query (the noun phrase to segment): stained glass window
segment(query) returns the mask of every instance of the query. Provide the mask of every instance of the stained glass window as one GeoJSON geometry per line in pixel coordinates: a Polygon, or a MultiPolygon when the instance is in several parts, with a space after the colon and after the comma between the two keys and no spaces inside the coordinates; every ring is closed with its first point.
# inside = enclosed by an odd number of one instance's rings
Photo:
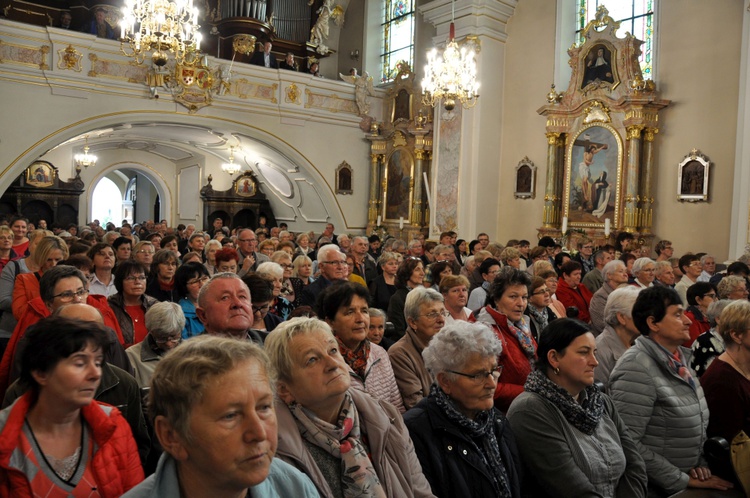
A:
{"type": "Polygon", "coordinates": [[[415,24],[414,5],[414,0],[385,0],[383,15],[383,42],[381,60],[381,82],[386,83],[392,81],[398,72],[398,64],[402,61],[407,62],[413,69],[414,55],[414,28],[415,24]]]}
{"type": "Polygon", "coordinates": [[[653,79],[654,39],[654,5],[656,0],[576,0],[576,39],[579,43],[583,42],[582,31],[588,22],[595,18],[597,8],[601,5],[605,6],[609,12],[609,16],[620,23],[620,28],[617,32],[618,37],[623,37],[625,32],[629,32],[634,36],[644,42],[641,48],[640,64],[644,79],[653,79]]]}

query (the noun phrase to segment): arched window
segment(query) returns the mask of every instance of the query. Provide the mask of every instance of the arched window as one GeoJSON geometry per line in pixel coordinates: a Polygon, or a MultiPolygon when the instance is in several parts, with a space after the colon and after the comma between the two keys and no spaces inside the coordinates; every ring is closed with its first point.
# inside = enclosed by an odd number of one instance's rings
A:
{"type": "Polygon", "coordinates": [[[634,36],[644,42],[641,48],[640,64],[644,79],[653,79],[654,45],[655,26],[654,19],[654,13],[656,0],[576,0],[576,17],[575,38],[577,43],[583,42],[581,34],[588,22],[595,18],[597,9],[600,5],[604,5],[609,12],[609,16],[620,23],[620,29],[616,32],[619,37],[623,36],[625,32],[629,32],[634,36]]]}
{"type": "Polygon", "coordinates": [[[414,0],[384,0],[384,4],[382,31],[383,39],[381,54],[381,82],[386,83],[392,81],[398,72],[398,62],[406,61],[413,69],[414,57],[414,37],[415,23],[414,0]]]}

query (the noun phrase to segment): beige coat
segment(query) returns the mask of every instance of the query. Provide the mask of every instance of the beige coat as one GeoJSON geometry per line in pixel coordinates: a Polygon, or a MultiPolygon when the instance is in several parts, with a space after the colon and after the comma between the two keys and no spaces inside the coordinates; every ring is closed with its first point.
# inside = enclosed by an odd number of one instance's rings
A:
{"type": "Polygon", "coordinates": [[[407,410],[415,406],[420,400],[428,395],[433,381],[424,364],[422,353],[427,344],[423,343],[411,327],[407,327],[405,335],[389,348],[388,352],[397,384],[403,400],[404,405],[407,410]]]}

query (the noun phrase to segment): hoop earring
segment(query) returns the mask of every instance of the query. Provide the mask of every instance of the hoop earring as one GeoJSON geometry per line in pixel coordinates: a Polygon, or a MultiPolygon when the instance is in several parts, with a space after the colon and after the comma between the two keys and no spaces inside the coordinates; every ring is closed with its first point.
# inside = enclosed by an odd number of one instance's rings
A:
{"type": "Polygon", "coordinates": [[[559,367],[555,368],[554,371],[555,375],[559,375],[560,371],[559,367]]]}

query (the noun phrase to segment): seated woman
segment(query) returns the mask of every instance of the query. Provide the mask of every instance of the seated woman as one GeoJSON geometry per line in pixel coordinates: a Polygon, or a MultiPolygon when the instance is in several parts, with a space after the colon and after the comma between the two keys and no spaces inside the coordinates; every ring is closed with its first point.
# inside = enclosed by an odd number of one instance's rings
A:
{"type": "Polygon", "coordinates": [[[690,337],[682,346],[690,348],[697,338],[702,334],[710,330],[711,326],[708,320],[705,316],[710,305],[717,300],[717,293],[716,286],[707,282],[696,282],[687,289],[687,298],[688,306],[685,312],[686,316],[691,320],[690,331],[690,337]]]}
{"type": "Polygon", "coordinates": [[[702,455],[709,415],[702,387],[689,367],[690,351],[680,346],[689,338],[689,321],[683,311],[681,298],[674,289],[656,286],[641,291],[633,307],[632,314],[634,324],[641,334],[633,346],[623,354],[610,375],[610,391],[612,399],[646,463],[650,492],[657,496],[667,496],[689,488],[728,489],[732,484],[711,474],[702,455]]]}
{"type": "Polygon", "coordinates": [[[654,285],[656,264],[653,260],[647,257],[643,257],[635,260],[632,267],[632,274],[634,278],[632,285],[642,288],[650,287],[654,285]]]}
{"type": "Polygon", "coordinates": [[[720,317],[725,307],[729,305],[732,301],[728,299],[722,299],[709,305],[706,316],[711,326],[710,330],[701,334],[691,346],[693,355],[691,361],[691,366],[698,376],[701,377],[716,357],[722,354],[726,350],[724,340],[718,330],[721,319],[720,317]]]}
{"type": "Polygon", "coordinates": [[[474,320],[490,326],[501,341],[503,351],[498,363],[503,364],[504,374],[495,391],[495,404],[504,414],[513,400],[523,391],[523,386],[535,360],[537,344],[530,331],[529,320],[524,314],[528,300],[528,288],[530,280],[529,274],[511,267],[506,267],[496,276],[489,290],[489,298],[493,304],[482,307],[474,320]]]}
{"type": "Polygon", "coordinates": [[[158,301],[154,298],[146,294],[146,280],[145,269],[141,264],[134,261],[127,261],[117,266],[114,277],[117,293],[109,298],[108,302],[119,322],[122,332],[124,343],[126,349],[144,339],[148,331],[145,325],[145,315],[149,308],[158,301]]]}
{"type": "Polygon", "coordinates": [[[252,330],[259,332],[261,337],[265,337],[267,333],[272,331],[282,322],[281,318],[276,315],[269,312],[271,305],[274,300],[273,291],[273,284],[255,273],[251,272],[242,277],[242,281],[247,285],[252,301],[252,305],[253,321],[252,330]]]}
{"type": "Polygon", "coordinates": [[[150,274],[148,278],[148,283],[146,289],[146,293],[159,301],[175,302],[178,300],[176,292],[174,292],[174,276],[179,265],[179,260],[174,252],[164,249],[159,249],[154,256],[150,274]]]}
{"type": "Polygon", "coordinates": [[[386,337],[384,335],[387,318],[385,312],[380,309],[369,307],[368,312],[370,319],[370,323],[368,335],[368,340],[372,343],[380,346],[387,351],[395,343],[386,337]]]}
{"type": "Polygon", "coordinates": [[[727,349],[713,361],[699,381],[704,389],[710,415],[707,433],[708,437],[719,436],[731,442],[741,430],[750,435],[750,345],[747,340],[750,328],[750,303],[746,300],[737,300],[728,305],[721,314],[719,330],[727,349]]]}
{"type": "Polygon", "coordinates": [[[185,497],[185,489],[202,496],[220,497],[225,496],[264,498],[286,497],[315,498],[319,495],[310,480],[297,470],[275,457],[277,442],[277,421],[273,406],[272,378],[266,354],[251,342],[211,336],[202,336],[189,340],[160,361],[152,379],[149,403],[154,422],[154,430],[164,450],[155,473],[126,494],[124,498],[185,497]]]}
{"type": "Polygon", "coordinates": [[[500,253],[500,260],[503,266],[510,266],[520,270],[521,262],[521,253],[516,248],[512,247],[507,247],[500,253]]]}
{"type": "Polygon", "coordinates": [[[274,298],[270,305],[269,313],[276,315],[283,321],[288,319],[294,307],[288,300],[281,296],[284,269],[277,263],[269,261],[260,264],[257,268],[257,274],[266,280],[272,286],[273,296],[274,298]]]}
{"type": "Polygon", "coordinates": [[[60,262],[68,258],[69,252],[67,244],[57,236],[45,236],[37,245],[30,259],[37,270],[32,273],[22,273],[16,275],[12,296],[12,313],[16,320],[21,320],[26,311],[29,301],[39,296],[40,288],[39,283],[40,279],[46,271],[55,266],[60,262]]]}
{"type": "Polygon", "coordinates": [[[226,273],[224,272],[234,273],[238,273],[239,261],[240,257],[236,250],[231,248],[221,248],[214,254],[215,268],[215,273],[226,273]]]}
{"type": "Polygon", "coordinates": [[[567,316],[566,313],[565,305],[557,299],[556,294],[558,283],[558,277],[556,272],[552,269],[551,264],[549,269],[541,269],[533,275],[543,278],[550,292],[550,302],[549,307],[553,312],[557,318],[563,318],[567,316]]]}
{"type": "Polygon", "coordinates": [[[266,339],[265,348],[277,377],[278,456],[309,476],[322,497],[376,496],[394,498],[431,497],[430,487],[422,472],[406,427],[398,410],[391,405],[356,389],[350,389],[351,381],[348,367],[338,350],[338,342],[325,322],[309,318],[295,318],[282,324],[266,339]]]}
{"type": "Polygon", "coordinates": [[[141,388],[149,387],[154,371],[158,363],[167,352],[179,345],[182,339],[182,332],[185,326],[185,317],[180,306],[176,303],[160,302],[150,307],[145,316],[145,323],[148,333],[144,340],[125,350],[135,373],[134,377],[141,388]]]}
{"type": "Polygon", "coordinates": [[[196,262],[184,263],[177,269],[175,276],[175,289],[179,298],[178,303],[185,317],[185,324],[182,334],[182,339],[187,339],[202,334],[206,328],[197,316],[196,310],[198,294],[203,286],[210,278],[209,274],[206,268],[203,264],[196,262]]]}
{"type": "Polygon", "coordinates": [[[100,324],[60,318],[51,318],[38,323],[27,335],[28,344],[21,357],[21,380],[32,388],[0,414],[0,496],[72,496],[96,494],[103,497],[118,497],[144,479],[137,447],[128,424],[116,408],[92,400],[102,376],[103,348],[108,336],[100,324]]]}
{"type": "Polygon", "coordinates": [[[419,258],[410,257],[403,260],[398,269],[396,275],[396,283],[397,289],[391,298],[388,305],[387,310],[388,321],[394,325],[393,334],[388,338],[397,341],[404,336],[407,326],[404,314],[404,309],[407,296],[411,290],[423,286],[425,273],[423,263],[419,258]]]}
{"type": "Polygon", "coordinates": [[[558,285],[556,295],[566,308],[574,307],[578,309],[578,318],[585,323],[590,323],[589,305],[593,295],[585,286],[580,284],[582,275],[581,264],[574,261],[568,261],[560,267],[561,275],[558,281],[558,285]]]}
{"type": "Polygon", "coordinates": [[[424,281],[426,287],[429,282],[429,286],[439,290],[440,283],[444,277],[451,276],[453,275],[453,264],[449,261],[439,261],[428,266],[426,272],[424,281]]]}
{"type": "Polygon", "coordinates": [[[214,239],[213,239],[208,241],[204,247],[203,252],[203,258],[205,261],[204,265],[208,272],[210,276],[217,272],[216,267],[217,263],[216,262],[215,256],[217,252],[222,249],[222,243],[214,239]]]}
{"type": "Polygon", "coordinates": [[[538,343],[540,333],[545,329],[550,322],[558,318],[550,307],[551,301],[551,293],[546,281],[542,277],[534,276],[531,280],[531,284],[529,288],[529,294],[528,305],[526,309],[526,314],[529,318],[531,334],[538,343]]]}
{"type": "Polygon", "coordinates": [[[155,248],[151,242],[143,241],[143,240],[135,244],[132,251],[133,259],[137,262],[143,265],[146,275],[150,274],[150,269],[152,264],[155,252],[155,248]]]}
{"type": "Polygon", "coordinates": [[[471,291],[467,305],[467,307],[473,311],[476,311],[484,307],[487,301],[487,296],[492,283],[499,272],[501,268],[500,263],[497,259],[489,257],[483,260],[476,271],[481,275],[482,281],[481,286],[477,287],[471,291]]]}
{"type": "Polygon", "coordinates": [[[626,286],[616,289],[609,294],[604,311],[605,328],[601,334],[596,337],[596,356],[598,364],[594,372],[596,381],[603,383],[606,393],[609,383],[610,373],[621,356],[633,343],[640,333],[633,323],[632,314],[632,309],[640,290],[634,286],[626,286]]]}
{"type": "Polygon", "coordinates": [[[502,350],[501,343],[487,326],[459,321],[447,325],[434,337],[423,353],[426,366],[435,379],[429,395],[405,414],[404,418],[424,473],[436,496],[448,498],[461,497],[521,497],[521,470],[517,447],[507,420],[494,406],[493,395],[502,370],[496,362],[502,350]]]}
{"type": "Polygon", "coordinates": [[[297,278],[302,283],[303,287],[310,284],[315,280],[312,276],[313,261],[309,257],[305,255],[296,256],[293,262],[293,277],[297,278]]]}
{"type": "Polygon", "coordinates": [[[399,266],[397,253],[389,252],[383,252],[379,258],[378,263],[382,272],[370,284],[369,288],[371,296],[371,302],[377,309],[387,310],[391,298],[397,290],[396,283],[396,276],[399,266]]]}
{"type": "Polygon", "coordinates": [[[595,339],[588,326],[577,320],[565,318],[552,322],[540,337],[537,367],[528,377],[524,392],[513,401],[507,414],[524,463],[529,472],[527,481],[535,496],[575,497],[588,496],[614,497],[618,496],[643,497],[647,496],[647,479],[644,461],[611,400],[594,386],[594,369],[597,365],[595,339]]]}
{"type": "Polygon", "coordinates": [[[403,414],[405,410],[387,351],[376,344],[372,344],[367,338],[370,324],[369,309],[369,292],[364,286],[347,282],[337,282],[325,289],[319,297],[317,315],[328,324],[337,340],[341,354],[349,367],[354,378],[354,385],[361,388],[376,398],[389,402],[403,414]]]}
{"type": "Polygon", "coordinates": [[[292,276],[293,272],[292,256],[285,251],[277,250],[271,257],[271,261],[280,265],[283,270],[282,285],[280,296],[285,299],[295,308],[304,287],[303,282],[298,278],[292,276]]]}
{"type": "Polygon", "coordinates": [[[445,307],[449,314],[446,318],[446,323],[451,323],[455,321],[468,321],[471,315],[472,310],[467,307],[469,292],[468,293],[469,282],[466,277],[459,275],[457,276],[451,275],[442,279],[439,288],[440,293],[443,294],[445,307]]]}

